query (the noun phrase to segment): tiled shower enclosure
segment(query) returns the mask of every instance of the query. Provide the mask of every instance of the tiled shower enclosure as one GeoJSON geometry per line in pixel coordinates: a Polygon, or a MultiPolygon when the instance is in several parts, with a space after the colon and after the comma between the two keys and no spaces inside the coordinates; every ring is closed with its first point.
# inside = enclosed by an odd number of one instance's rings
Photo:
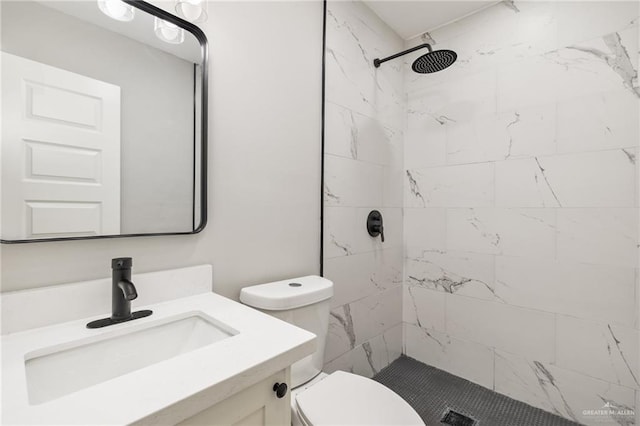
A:
{"type": "Polygon", "coordinates": [[[327,15],[325,130],[324,249],[325,275],[337,284],[326,357],[326,369],[347,369],[370,377],[402,353],[529,404],[584,424],[633,424],[640,391],[639,318],[639,216],[638,152],[640,135],[639,34],[638,2],[501,2],[471,16],[408,40],[401,39],[362,2],[329,1],[327,15]],[[414,74],[409,65],[423,51],[373,67],[373,60],[425,42],[458,52],[458,60],[452,67],[434,74],[414,74]],[[364,226],[368,212],[374,208],[383,212],[386,242],[370,238],[364,226]]]}

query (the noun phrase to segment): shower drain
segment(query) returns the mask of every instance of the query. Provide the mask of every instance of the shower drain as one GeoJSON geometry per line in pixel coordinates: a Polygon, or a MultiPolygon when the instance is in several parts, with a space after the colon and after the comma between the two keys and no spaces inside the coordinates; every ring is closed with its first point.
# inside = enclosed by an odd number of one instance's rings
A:
{"type": "Polygon", "coordinates": [[[448,408],[445,412],[440,422],[446,424],[453,426],[475,426],[479,424],[476,420],[448,408]]]}

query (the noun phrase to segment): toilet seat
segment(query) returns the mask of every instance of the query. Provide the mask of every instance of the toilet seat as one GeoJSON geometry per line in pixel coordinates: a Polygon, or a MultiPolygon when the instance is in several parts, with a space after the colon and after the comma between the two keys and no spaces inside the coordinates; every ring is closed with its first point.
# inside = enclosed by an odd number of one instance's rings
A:
{"type": "Polygon", "coordinates": [[[314,385],[303,391],[295,396],[297,411],[304,422],[310,426],[363,425],[420,425],[424,426],[424,422],[407,402],[388,388],[379,383],[361,376],[341,371],[336,371],[314,385]]]}

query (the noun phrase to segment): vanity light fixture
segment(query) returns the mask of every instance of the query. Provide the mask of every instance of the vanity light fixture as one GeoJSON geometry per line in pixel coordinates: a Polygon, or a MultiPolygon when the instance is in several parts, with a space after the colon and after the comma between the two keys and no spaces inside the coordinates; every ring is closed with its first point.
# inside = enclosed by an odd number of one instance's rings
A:
{"type": "Polygon", "coordinates": [[[111,18],[116,20],[125,22],[133,20],[135,12],[134,7],[126,3],[121,0],[98,0],[97,2],[99,8],[103,13],[111,18]]]}
{"type": "Polygon", "coordinates": [[[168,43],[175,44],[181,44],[184,40],[184,30],[176,25],[172,23],[162,19],[155,17],[154,20],[154,30],[157,37],[161,40],[168,43]]]}
{"type": "Polygon", "coordinates": [[[176,0],[175,5],[175,9],[177,14],[182,18],[190,22],[195,23],[201,23],[206,21],[208,16],[207,13],[207,0],[176,0]]]}

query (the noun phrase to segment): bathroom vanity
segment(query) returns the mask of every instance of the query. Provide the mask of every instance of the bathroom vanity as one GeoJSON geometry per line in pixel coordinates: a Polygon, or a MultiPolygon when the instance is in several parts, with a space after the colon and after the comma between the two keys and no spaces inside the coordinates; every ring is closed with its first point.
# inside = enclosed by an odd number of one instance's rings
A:
{"type": "Polygon", "coordinates": [[[185,424],[290,424],[290,391],[282,392],[290,382],[290,365],[314,352],[315,335],[212,292],[211,266],[194,267],[136,275],[132,277],[140,295],[134,307],[154,310],[151,316],[97,329],[87,329],[88,322],[105,316],[110,310],[110,279],[97,280],[2,294],[2,424],[185,424]]]}

